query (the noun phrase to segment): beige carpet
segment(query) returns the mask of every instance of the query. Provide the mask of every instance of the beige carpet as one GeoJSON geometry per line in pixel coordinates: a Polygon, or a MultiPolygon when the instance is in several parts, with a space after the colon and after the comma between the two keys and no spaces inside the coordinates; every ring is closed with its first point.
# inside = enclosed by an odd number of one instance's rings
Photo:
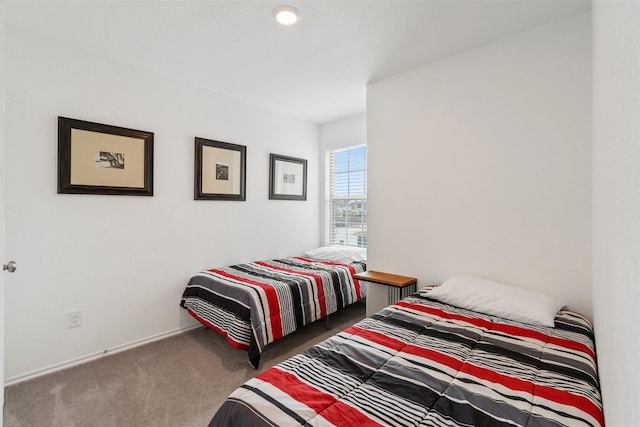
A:
{"type": "Polygon", "coordinates": [[[263,354],[260,368],[257,372],[247,363],[247,353],[230,347],[221,336],[203,327],[124,352],[107,356],[98,360],[7,387],[5,391],[4,423],[5,427],[22,426],[58,426],[62,427],[109,426],[169,426],[174,427],[205,426],[224,399],[238,386],[261,371],[340,331],[363,318],[365,313],[365,303],[357,303],[331,316],[330,323],[331,329],[327,330],[323,319],[267,346],[263,354]]]}

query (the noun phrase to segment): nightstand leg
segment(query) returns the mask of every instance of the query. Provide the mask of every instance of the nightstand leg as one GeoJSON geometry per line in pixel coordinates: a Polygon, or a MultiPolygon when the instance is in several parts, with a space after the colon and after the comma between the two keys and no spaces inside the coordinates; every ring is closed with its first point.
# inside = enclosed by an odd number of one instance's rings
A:
{"type": "Polygon", "coordinates": [[[402,288],[394,287],[389,285],[388,290],[388,298],[389,304],[392,304],[398,301],[403,297],[402,292],[402,288]]]}
{"type": "Polygon", "coordinates": [[[401,298],[405,298],[411,295],[416,292],[416,284],[412,284],[402,288],[402,293],[401,298]]]}

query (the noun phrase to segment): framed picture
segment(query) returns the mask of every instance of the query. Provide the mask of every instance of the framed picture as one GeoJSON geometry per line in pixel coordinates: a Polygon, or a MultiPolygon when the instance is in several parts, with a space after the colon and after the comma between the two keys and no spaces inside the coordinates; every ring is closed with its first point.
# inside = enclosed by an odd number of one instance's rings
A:
{"type": "Polygon", "coordinates": [[[270,175],[269,184],[270,188],[269,195],[269,199],[292,200],[306,200],[307,174],[307,160],[275,154],[270,154],[270,175]]]}
{"type": "Polygon", "coordinates": [[[211,140],[195,137],[195,161],[194,200],[227,200],[246,201],[246,146],[211,140]]]}
{"type": "Polygon", "coordinates": [[[154,134],[149,132],[90,122],[62,117],[58,117],[58,193],[83,194],[128,195],[153,196],[153,144],[154,134]]]}

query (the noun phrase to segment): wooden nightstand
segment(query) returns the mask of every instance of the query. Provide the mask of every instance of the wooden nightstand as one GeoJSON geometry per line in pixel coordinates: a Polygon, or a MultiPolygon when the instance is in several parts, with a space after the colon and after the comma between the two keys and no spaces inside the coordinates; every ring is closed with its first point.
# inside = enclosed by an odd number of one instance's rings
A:
{"type": "Polygon", "coordinates": [[[366,272],[356,274],[354,278],[365,281],[387,286],[388,288],[388,304],[391,304],[405,297],[410,295],[416,291],[417,278],[375,271],[364,271],[366,272]]]}

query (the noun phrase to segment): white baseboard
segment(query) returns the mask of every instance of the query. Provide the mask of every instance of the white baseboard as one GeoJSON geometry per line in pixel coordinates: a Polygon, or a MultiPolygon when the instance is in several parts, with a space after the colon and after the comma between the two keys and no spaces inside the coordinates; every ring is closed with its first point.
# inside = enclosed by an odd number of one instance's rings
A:
{"type": "Polygon", "coordinates": [[[5,378],[4,383],[5,387],[68,368],[107,356],[113,354],[128,350],[182,333],[203,326],[199,323],[197,324],[177,329],[138,340],[125,344],[120,345],[98,352],[87,355],[61,363],[53,365],[9,378],[5,378]]]}

